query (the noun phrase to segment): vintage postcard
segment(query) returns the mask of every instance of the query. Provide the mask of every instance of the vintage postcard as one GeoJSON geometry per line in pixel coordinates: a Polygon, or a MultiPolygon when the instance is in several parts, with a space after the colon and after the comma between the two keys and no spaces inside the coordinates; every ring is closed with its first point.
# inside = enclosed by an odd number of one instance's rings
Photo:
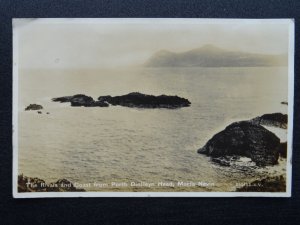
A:
{"type": "Polygon", "coordinates": [[[55,197],[92,197],[131,196],[219,197],[248,196],[291,197],[291,173],[293,118],[294,50],[294,21],[290,19],[112,19],[13,19],[13,197],[18,198],[55,197]]]}

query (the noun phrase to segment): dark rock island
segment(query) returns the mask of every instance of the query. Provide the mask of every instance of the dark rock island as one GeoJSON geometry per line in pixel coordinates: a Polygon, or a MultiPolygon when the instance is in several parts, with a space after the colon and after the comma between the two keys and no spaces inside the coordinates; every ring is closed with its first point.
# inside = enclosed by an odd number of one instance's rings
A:
{"type": "Polygon", "coordinates": [[[270,114],[265,114],[261,116],[255,118],[251,120],[251,122],[259,125],[272,126],[281,128],[286,129],[287,129],[288,117],[288,115],[287,114],[277,113],[272,113],[270,114]]]}
{"type": "Polygon", "coordinates": [[[25,108],[25,111],[32,110],[39,110],[43,109],[43,106],[36,104],[31,104],[25,108]]]}
{"type": "Polygon", "coordinates": [[[100,101],[103,101],[115,106],[116,105],[124,106],[127,107],[148,108],[177,108],[186,107],[190,106],[191,103],[187,99],[176,96],[159,95],[159,96],[150,95],[142,94],[137,92],[133,92],[126,95],[112,97],[110,96],[101,96],[97,99],[100,101]]]}
{"type": "Polygon", "coordinates": [[[280,139],[274,134],[262,126],[252,123],[248,121],[242,121],[240,122],[235,122],[228,126],[222,131],[213,136],[206,144],[205,146],[198,150],[198,154],[199,153],[205,154],[212,157],[215,162],[221,161],[220,165],[227,165],[226,160],[226,156],[244,156],[249,158],[259,166],[264,166],[277,164],[279,156],[280,139]]]}
{"type": "Polygon", "coordinates": [[[64,103],[65,102],[70,102],[72,107],[73,106],[96,107],[106,107],[110,105],[114,106],[118,105],[120,106],[140,108],[165,108],[172,109],[190,106],[190,101],[186,99],[177,96],[173,96],[161,95],[160,96],[148,95],[137,92],[133,92],[126,95],[118,96],[113,97],[109,95],[105,96],[100,96],[96,102],[92,97],[81,94],[76,95],[72,96],[67,96],[63,97],[53,98],[52,101],[64,103]]]}
{"type": "Polygon", "coordinates": [[[205,154],[211,157],[211,161],[217,163],[222,166],[234,166],[239,161],[240,157],[245,157],[249,158],[258,166],[268,166],[277,164],[279,156],[283,158],[287,158],[287,142],[280,143],[280,139],[273,133],[263,126],[277,127],[283,129],[287,129],[288,124],[288,115],[280,113],[271,113],[269,114],[265,114],[246,121],[242,121],[233,123],[228,126],[222,131],[214,135],[203,147],[198,150],[198,153],[205,154]]]}
{"type": "Polygon", "coordinates": [[[106,103],[102,101],[95,101],[92,97],[81,94],[76,94],[78,95],[71,96],[67,96],[55,98],[52,99],[52,101],[56,102],[67,103],[65,102],[70,102],[73,107],[83,106],[86,107],[106,107],[110,106],[106,103]]]}

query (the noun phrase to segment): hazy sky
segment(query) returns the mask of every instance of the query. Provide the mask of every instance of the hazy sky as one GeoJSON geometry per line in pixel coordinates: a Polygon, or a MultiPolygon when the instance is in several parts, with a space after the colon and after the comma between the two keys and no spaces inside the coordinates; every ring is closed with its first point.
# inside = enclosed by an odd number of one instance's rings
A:
{"type": "Polygon", "coordinates": [[[287,20],[275,23],[270,21],[259,22],[257,21],[253,22],[237,20],[229,20],[224,23],[219,20],[201,20],[197,19],[183,20],[154,20],[137,20],[116,19],[112,20],[107,19],[89,20],[67,19],[61,20],[49,19],[19,20],[14,20],[14,36],[17,33],[19,61],[19,68],[89,68],[114,67],[132,65],[139,65],[143,63],[154,53],[159,50],[164,49],[176,52],[186,51],[207,44],[212,44],[225,49],[270,54],[279,54],[288,52],[288,25],[287,20]]]}

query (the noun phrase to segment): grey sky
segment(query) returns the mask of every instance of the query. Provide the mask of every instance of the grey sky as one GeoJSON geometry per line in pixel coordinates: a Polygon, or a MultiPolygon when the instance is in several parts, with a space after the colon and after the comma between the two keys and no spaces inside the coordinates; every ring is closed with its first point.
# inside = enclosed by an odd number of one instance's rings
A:
{"type": "Polygon", "coordinates": [[[201,20],[197,19],[185,20],[144,20],[108,19],[88,20],[68,19],[58,20],[52,19],[19,20],[14,20],[14,32],[18,32],[18,40],[19,68],[94,68],[139,65],[146,61],[152,54],[159,50],[164,49],[176,52],[186,51],[207,44],[212,44],[225,49],[270,54],[279,54],[288,52],[288,34],[289,28],[287,20],[275,22],[269,20],[263,22],[244,20],[232,20],[224,22],[221,20],[201,20]]]}

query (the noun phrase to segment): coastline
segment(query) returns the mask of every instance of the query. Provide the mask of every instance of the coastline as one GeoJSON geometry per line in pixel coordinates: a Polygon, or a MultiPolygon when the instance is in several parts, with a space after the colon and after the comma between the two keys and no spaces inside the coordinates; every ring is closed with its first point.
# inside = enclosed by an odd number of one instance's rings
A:
{"type": "MultiPolygon", "coordinates": [[[[277,164],[260,167],[256,165],[247,157],[240,157],[229,166],[225,166],[221,164],[216,160],[207,158],[207,159],[215,169],[226,177],[230,177],[234,173],[239,175],[235,178],[236,182],[233,182],[224,184],[218,183],[211,185],[202,185],[206,182],[199,181],[176,181],[164,182],[167,184],[159,185],[159,182],[149,182],[149,183],[142,181],[134,185],[129,181],[119,185],[107,184],[98,187],[98,189],[92,191],[101,192],[153,192],[210,192],[214,191],[221,192],[227,191],[232,192],[239,192],[243,191],[248,192],[284,192],[285,188],[287,160],[281,156],[280,156],[277,164]],[[239,176],[245,176],[243,181],[239,182],[238,179],[239,176]],[[179,185],[179,183],[185,183],[187,185],[179,185]]],[[[96,185],[92,183],[84,184],[73,183],[66,179],[59,179],[58,181],[50,183],[45,182],[43,179],[24,176],[21,173],[18,177],[18,192],[76,192],[91,191],[91,186],[96,185]]],[[[280,142],[286,141],[285,137],[287,132],[287,128],[279,128],[271,126],[263,126],[280,138],[280,142]]]]}

